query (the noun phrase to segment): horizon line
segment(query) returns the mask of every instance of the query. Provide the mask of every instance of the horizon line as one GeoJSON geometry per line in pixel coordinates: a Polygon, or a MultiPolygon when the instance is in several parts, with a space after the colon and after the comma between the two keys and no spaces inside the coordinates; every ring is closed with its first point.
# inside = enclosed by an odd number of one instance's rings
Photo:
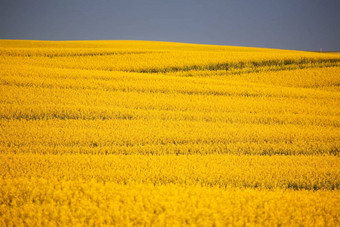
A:
{"type": "Polygon", "coordinates": [[[237,47],[252,48],[271,49],[278,50],[299,51],[307,52],[328,53],[340,52],[340,50],[327,50],[323,51],[320,47],[320,51],[316,50],[309,50],[293,49],[275,48],[271,47],[255,46],[248,46],[230,45],[222,44],[202,43],[185,42],[175,41],[155,40],[149,40],[135,39],[137,40],[131,39],[98,39],[67,39],[63,40],[41,39],[14,39],[0,38],[0,41],[35,41],[40,42],[38,41],[47,42],[76,42],[97,41],[131,41],[150,42],[154,42],[175,43],[182,44],[203,45],[217,46],[232,47],[237,47]]]}

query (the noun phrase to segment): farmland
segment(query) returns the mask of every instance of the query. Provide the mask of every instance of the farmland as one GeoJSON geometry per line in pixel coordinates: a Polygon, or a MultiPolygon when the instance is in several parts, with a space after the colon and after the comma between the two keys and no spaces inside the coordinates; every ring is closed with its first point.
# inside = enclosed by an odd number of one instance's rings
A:
{"type": "Polygon", "coordinates": [[[142,41],[30,41],[0,40],[0,225],[66,225],[71,226],[81,223],[89,225],[198,225],[202,226],[247,225],[303,225],[335,226],[340,225],[340,75],[340,55],[336,53],[322,53],[255,48],[142,41]]]}

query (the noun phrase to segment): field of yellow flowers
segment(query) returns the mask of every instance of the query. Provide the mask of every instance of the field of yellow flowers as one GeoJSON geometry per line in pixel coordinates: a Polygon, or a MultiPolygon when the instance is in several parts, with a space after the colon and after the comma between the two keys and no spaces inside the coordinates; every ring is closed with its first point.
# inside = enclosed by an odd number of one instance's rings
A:
{"type": "Polygon", "coordinates": [[[0,226],[72,226],[76,225],[161,226],[193,225],[198,226],[251,226],[255,225],[276,226],[340,226],[340,55],[336,53],[322,53],[255,48],[142,41],[36,41],[0,40],[0,226]]]}

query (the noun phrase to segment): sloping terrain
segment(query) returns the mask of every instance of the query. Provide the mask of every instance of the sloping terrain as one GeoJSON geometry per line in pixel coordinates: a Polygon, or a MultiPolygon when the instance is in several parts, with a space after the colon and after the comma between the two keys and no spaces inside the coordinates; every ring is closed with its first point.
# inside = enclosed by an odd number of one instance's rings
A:
{"type": "Polygon", "coordinates": [[[139,225],[302,225],[340,225],[340,158],[340,56],[336,53],[322,53],[254,48],[140,41],[67,41],[61,42],[0,40],[0,225],[74,225],[80,223],[90,224],[139,225]]]}

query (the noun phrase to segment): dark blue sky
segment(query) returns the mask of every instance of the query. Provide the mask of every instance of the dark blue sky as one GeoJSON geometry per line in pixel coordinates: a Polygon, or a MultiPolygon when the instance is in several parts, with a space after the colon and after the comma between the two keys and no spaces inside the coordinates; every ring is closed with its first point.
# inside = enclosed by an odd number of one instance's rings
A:
{"type": "Polygon", "coordinates": [[[340,50],[340,0],[233,0],[229,1],[207,0],[95,0],[0,0],[0,39],[67,40],[150,40],[213,44],[307,50],[340,50]]]}

